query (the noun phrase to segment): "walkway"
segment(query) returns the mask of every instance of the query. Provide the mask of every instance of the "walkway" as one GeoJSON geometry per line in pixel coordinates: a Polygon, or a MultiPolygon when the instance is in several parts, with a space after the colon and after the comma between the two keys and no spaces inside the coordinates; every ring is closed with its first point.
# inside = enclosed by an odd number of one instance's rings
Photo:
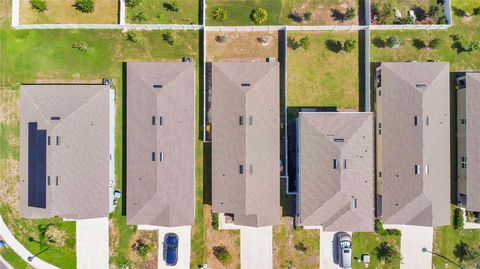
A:
{"type": "Polygon", "coordinates": [[[34,255],[30,252],[14,238],[13,234],[10,231],[3,220],[3,219],[0,215],[0,235],[10,248],[15,252],[23,259],[32,266],[39,269],[59,269],[59,268],[45,262],[37,257],[35,257],[30,263],[27,258],[34,255]]]}
{"type": "Polygon", "coordinates": [[[1,255],[0,257],[0,269],[14,269],[1,255]]]}
{"type": "Polygon", "coordinates": [[[241,226],[240,231],[240,242],[241,250],[240,254],[241,258],[241,268],[249,269],[253,268],[258,269],[271,269],[273,265],[272,256],[272,226],[262,227],[257,228],[253,227],[241,226]]]}
{"type": "Polygon", "coordinates": [[[104,218],[100,218],[81,220],[76,220],[76,242],[77,264],[77,269],[105,268],[109,268],[109,223],[108,216],[104,218]]]}
{"type": "Polygon", "coordinates": [[[402,234],[401,241],[401,253],[403,260],[400,269],[423,268],[432,268],[432,254],[428,252],[423,252],[421,249],[425,247],[430,250],[432,249],[433,239],[433,228],[431,227],[418,226],[406,225],[383,225],[387,229],[397,229],[401,230],[402,234]]]}

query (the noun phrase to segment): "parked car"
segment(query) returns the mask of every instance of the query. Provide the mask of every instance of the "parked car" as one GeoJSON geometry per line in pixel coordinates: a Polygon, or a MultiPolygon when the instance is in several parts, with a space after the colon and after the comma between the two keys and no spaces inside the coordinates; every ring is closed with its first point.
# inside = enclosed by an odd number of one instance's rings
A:
{"type": "Polygon", "coordinates": [[[163,249],[163,258],[167,265],[169,266],[173,266],[177,264],[178,256],[178,247],[179,239],[177,235],[173,233],[167,233],[164,238],[163,249]]]}
{"type": "Polygon", "coordinates": [[[351,268],[352,248],[352,241],[351,237],[348,233],[344,232],[340,232],[336,235],[337,249],[337,257],[338,265],[342,268],[351,268]]]}

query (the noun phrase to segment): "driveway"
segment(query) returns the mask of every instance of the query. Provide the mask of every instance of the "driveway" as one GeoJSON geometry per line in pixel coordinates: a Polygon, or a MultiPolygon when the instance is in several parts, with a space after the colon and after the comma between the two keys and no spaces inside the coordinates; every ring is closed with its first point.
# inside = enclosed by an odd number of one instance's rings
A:
{"type": "Polygon", "coordinates": [[[401,241],[401,253],[403,260],[400,269],[421,268],[432,268],[432,257],[431,253],[421,251],[425,247],[430,251],[432,250],[433,236],[433,228],[429,227],[406,225],[384,225],[384,227],[389,229],[393,228],[401,230],[402,234],[401,241]]]}
{"type": "Polygon", "coordinates": [[[241,268],[248,269],[271,269],[273,265],[272,260],[272,226],[262,227],[252,227],[242,226],[240,229],[240,244],[241,250],[240,254],[241,262],[241,268]]]}
{"type": "Polygon", "coordinates": [[[77,268],[80,269],[103,268],[109,268],[109,222],[108,217],[104,218],[100,218],[81,220],[76,220],[76,241],[77,263],[77,268]]]}
{"type": "MultiPolygon", "coordinates": [[[[336,247],[334,244],[334,240],[336,232],[324,231],[320,226],[320,269],[338,269],[340,268],[337,263],[336,254],[335,256],[336,251],[336,247]]],[[[351,231],[346,233],[352,235],[351,231]]]]}
{"type": "Polygon", "coordinates": [[[190,268],[191,239],[191,226],[183,226],[179,227],[175,227],[171,228],[167,227],[158,227],[159,237],[158,265],[158,269],[186,268],[190,268]],[[166,233],[176,233],[179,239],[178,254],[178,260],[176,266],[167,266],[163,258],[163,244],[166,233]]]}

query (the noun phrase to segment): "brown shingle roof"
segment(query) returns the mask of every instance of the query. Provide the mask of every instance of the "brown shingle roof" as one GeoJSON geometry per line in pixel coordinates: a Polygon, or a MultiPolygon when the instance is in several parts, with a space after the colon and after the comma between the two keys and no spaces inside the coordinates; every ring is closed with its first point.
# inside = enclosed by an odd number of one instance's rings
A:
{"type": "Polygon", "coordinates": [[[467,155],[467,181],[466,179],[467,187],[467,210],[476,211],[480,211],[480,166],[477,164],[480,164],[480,102],[480,73],[467,73],[466,78],[466,115],[467,119],[466,123],[467,155]]]}
{"type": "Polygon", "coordinates": [[[378,178],[378,193],[382,195],[382,208],[384,222],[388,224],[406,224],[426,226],[435,226],[446,225],[450,223],[450,104],[449,67],[448,63],[436,62],[405,62],[403,63],[382,63],[379,68],[381,72],[381,87],[377,90],[377,127],[381,123],[381,135],[377,135],[377,171],[383,175],[378,178]],[[418,174],[415,173],[417,164],[418,174]],[[378,91],[381,90],[381,97],[378,91]]]}
{"type": "Polygon", "coordinates": [[[212,64],[212,189],[213,212],[235,213],[235,224],[249,226],[266,226],[279,223],[280,213],[279,196],[280,192],[279,179],[280,174],[279,153],[280,134],[279,129],[279,63],[255,62],[224,62],[212,64]],[[242,116],[243,125],[239,124],[242,116]],[[241,168],[244,174],[239,174],[241,168]]]}
{"type": "Polygon", "coordinates": [[[297,121],[297,143],[299,172],[297,176],[299,181],[300,215],[300,224],[306,226],[315,226],[322,225],[325,231],[373,231],[374,206],[373,121],[373,114],[364,112],[352,113],[332,112],[334,113],[301,112],[297,121]],[[333,168],[336,161],[337,169],[333,168]]]}
{"type": "Polygon", "coordinates": [[[114,177],[109,173],[110,155],[114,149],[110,145],[111,123],[114,119],[110,114],[111,105],[113,105],[113,91],[109,86],[101,85],[22,85],[20,96],[20,141],[21,145],[20,162],[20,173],[21,213],[22,217],[39,218],[57,216],[73,219],[82,219],[104,217],[109,214],[111,204],[110,199],[111,193],[109,185],[114,177]],[[46,134],[50,139],[50,145],[46,144],[46,176],[50,178],[50,185],[46,182],[46,208],[30,207],[28,203],[29,185],[29,154],[29,122],[37,122],[39,130],[46,130],[46,134]],[[56,137],[59,137],[59,145],[56,144],[56,137]],[[50,117],[60,117],[56,121],[50,117]]]}
{"type": "Polygon", "coordinates": [[[149,225],[173,227],[193,224],[194,218],[194,184],[195,110],[194,94],[195,90],[195,78],[194,63],[178,62],[129,62],[127,66],[127,184],[127,220],[129,224],[149,225]],[[155,161],[152,161],[152,153],[155,153],[155,161]]]}

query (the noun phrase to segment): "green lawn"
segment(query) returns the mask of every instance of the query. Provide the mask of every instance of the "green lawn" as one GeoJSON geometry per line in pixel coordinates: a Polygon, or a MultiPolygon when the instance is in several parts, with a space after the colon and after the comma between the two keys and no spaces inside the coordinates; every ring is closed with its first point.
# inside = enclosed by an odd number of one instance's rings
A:
{"type": "Polygon", "coordinates": [[[274,268],[288,268],[289,265],[295,268],[319,268],[320,238],[319,230],[306,230],[299,227],[295,229],[290,225],[284,224],[273,226],[274,263],[274,268]],[[305,250],[297,250],[295,246],[299,247],[299,244],[303,244],[305,250]]]}
{"type": "Polygon", "coordinates": [[[253,25],[249,17],[252,9],[257,8],[263,8],[267,10],[268,14],[268,19],[262,25],[327,25],[344,24],[349,25],[358,24],[358,18],[343,22],[334,19],[332,15],[332,9],[337,9],[341,12],[345,12],[347,7],[354,7],[358,12],[359,8],[358,0],[242,0],[238,1],[224,0],[206,0],[207,7],[206,12],[206,25],[253,25]],[[312,17],[310,21],[295,22],[288,16],[292,12],[303,14],[308,11],[312,12],[312,17]],[[216,8],[222,8],[226,9],[228,14],[225,22],[219,22],[214,20],[212,14],[216,8]]]}
{"type": "MultiPolygon", "coordinates": [[[[371,0],[371,6],[377,5],[381,12],[385,12],[385,9],[389,4],[392,11],[390,15],[386,17],[382,20],[383,24],[392,24],[395,18],[395,14],[394,9],[398,9],[404,19],[410,10],[413,10],[419,21],[423,16],[423,20],[426,19],[423,23],[426,24],[435,24],[437,23],[427,18],[430,6],[437,4],[437,0],[371,0]]],[[[374,18],[372,13],[372,23],[374,18]]]]}
{"type": "Polygon", "coordinates": [[[180,6],[180,10],[176,12],[168,10],[165,6],[172,2],[171,0],[142,0],[141,4],[133,8],[127,7],[126,18],[127,23],[138,23],[161,24],[200,24],[199,19],[199,0],[179,0],[180,6]],[[140,21],[135,19],[140,12],[145,16],[146,21],[140,21]]]}
{"type": "Polygon", "coordinates": [[[453,42],[450,35],[456,33],[463,33],[470,40],[480,40],[480,31],[478,31],[480,24],[480,16],[472,16],[468,18],[459,16],[463,11],[472,14],[473,8],[480,5],[476,0],[452,0],[452,10],[458,10],[453,12],[454,26],[447,30],[437,30],[433,31],[417,30],[407,30],[371,31],[371,62],[394,61],[402,61],[415,60],[419,61],[436,60],[450,62],[450,71],[467,70],[480,70],[480,50],[470,53],[458,53],[452,46],[453,42]],[[417,49],[414,45],[415,39],[422,40],[427,43],[434,38],[441,38],[442,44],[436,49],[417,49]],[[381,47],[381,40],[385,40],[390,36],[397,36],[402,42],[400,48],[391,49],[381,47]]]}
{"type": "Polygon", "coordinates": [[[13,268],[18,269],[24,269],[31,268],[28,264],[27,262],[26,262],[10,248],[8,247],[4,247],[0,249],[0,256],[2,256],[13,268]]]}
{"type": "Polygon", "coordinates": [[[289,36],[298,40],[307,35],[311,41],[311,45],[307,50],[300,48],[295,50],[288,48],[288,106],[336,106],[340,109],[353,110],[358,110],[359,104],[359,43],[354,50],[348,53],[343,51],[336,53],[328,49],[326,43],[329,40],[337,40],[343,42],[348,39],[352,39],[358,41],[358,32],[322,32],[318,33],[310,32],[289,32],[289,36]]]}
{"type": "Polygon", "coordinates": [[[364,263],[355,261],[356,258],[360,258],[362,254],[370,254],[370,259],[369,268],[381,268],[387,269],[400,268],[400,263],[392,264],[386,264],[378,260],[375,254],[375,248],[379,246],[381,242],[386,242],[395,247],[400,251],[400,236],[382,236],[372,232],[354,232],[352,240],[352,247],[353,251],[352,268],[356,269],[365,268],[364,263]]]}

